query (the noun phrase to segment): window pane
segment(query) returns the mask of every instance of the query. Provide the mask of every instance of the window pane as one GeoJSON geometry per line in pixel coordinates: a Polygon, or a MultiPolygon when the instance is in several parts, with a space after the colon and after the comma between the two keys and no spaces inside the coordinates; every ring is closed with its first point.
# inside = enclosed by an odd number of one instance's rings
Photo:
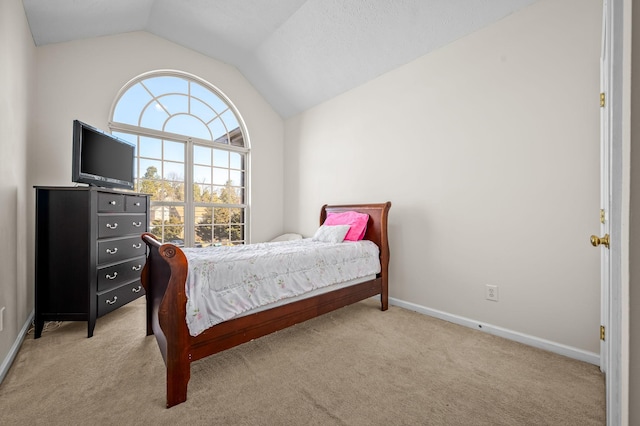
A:
{"type": "Polygon", "coordinates": [[[171,182],[170,184],[171,192],[169,196],[171,201],[183,201],[185,200],[184,189],[185,191],[185,186],[183,182],[171,182]]]}
{"type": "Polygon", "coordinates": [[[231,141],[231,145],[238,147],[244,147],[244,138],[242,133],[238,127],[230,132],[231,141]]]}
{"type": "Polygon", "coordinates": [[[237,190],[237,188],[231,187],[225,187],[222,191],[220,197],[222,201],[228,204],[240,204],[242,201],[237,190]]]}
{"type": "Polygon", "coordinates": [[[213,221],[214,224],[226,224],[230,223],[230,219],[229,210],[228,208],[215,208],[214,210],[213,221]]]}
{"type": "Polygon", "coordinates": [[[221,143],[228,144],[227,131],[220,119],[216,119],[208,125],[209,128],[212,134],[212,140],[221,143]]]}
{"type": "Polygon", "coordinates": [[[243,184],[243,173],[239,171],[233,171],[233,170],[229,172],[229,174],[230,184],[234,186],[242,186],[243,184]]]}
{"type": "Polygon", "coordinates": [[[208,128],[203,122],[192,116],[184,114],[181,114],[171,117],[168,121],[164,130],[168,132],[204,139],[211,140],[211,135],[208,128]]]}
{"type": "MultiPolygon", "coordinates": [[[[162,237],[162,225],[165,218],[165,207],[161,206],[151,206],[151,209],[149,217],[150,222],[149,227],[150,232],[158,237],[162,237]]],[[[168,220],[168,211],[165,219],[168,220]]]]}
{"type": "Polygon", "coordinates": [[[184,225],[184,206],[169,206],[171,222],[177,224],[184,225]]]}
{"type": "Polygon", "coordinates": [[[206,207],[195,207],[195,216],[194,220],[195,226],[195,237],[196,245],[210,245],[212,241],[212,208],[206,207]]]}
{"type": "Polygon", "coordinates": [[[208,105],[195,98],[191,98],[190,111],[191,114],[196,116],[200,118],[203,122],[208,123],[214,119],[217,115],[215,111],[208,105]]]}
{"type": "Polygon", "coordinates": [[[234,245],[238,244],[242,244],[244,241],[244,225],[233,225],[229,227],[230,231],[231,243],[234,245]]]}
{"type": "Polygon", "coordinates": [[[230,223],[233,224],[241,224],[244,222],[242,213],[243,209],[239,208],[233,208],[231,209],[230,210],[230,223]]]}
{"type": "Polygon", "coordinates": [[[193,196],[194,202],[201,203],[199,202],[207,203],[212,202],[212,189],[210,185],[206,185],[198,183],[193,184],[193,196]]]}
{"type": "Polygon", "coordinates": [[[184,163],[177,163],[165,161],[164,163],[163,178],[167,180],[176,181],[184,181],[184,163]]]}
{"type": "Polygon", "coordinates": [[[142,136],[140,136],[140,151],[139,156],[143,157],[162,159],[162,141],[159,139],[142,136]]]}
{"type": "Polygon", "coordinates": [[[126,91],[119,100],[114,110],[113,121],[124,123],[137,126],[140,113],[147,103],[151,100],[151,96],[139,82],[126,91]]]}
{"type": "Polygon", "coordinates": [[[213,192],[217,198],[218,202],[220,200],[226,188],[225,186],[213,186],[213,192]]]}
{"type": "Polygon", "coordinates": [[[222,114],[221,117],[229,132],[239,127],[238,121],[237,120],[234,114],[231,110],[228,110],[222,114]]]}
{"type": "Polygon", "coordinates": [[[218,115],[225,111],[228,107],[225,102],[221,100],[218,96],[209,90],[197,83],[191,81],[191,95],[197,98],[206,104],[208,104],[218,115]]]}
{"type": "Polygon", "coordinates": [[[207,165],[211,166],[211,159],[212,149],[204,146],[194,145],[194,163],[198,164],[207,165]]]}
{"type": "Polygon", "coordinates": [[[229,153],[230,152],[219,149],[215,149],[213,150],[214,160],[214,165],[218,167],[229,167],[229,153]]]}
{"type": "Polygon", "coordinates": [[[213,203],[218,201],[218,199],[211,186],[205,186],[203,190],[202,197],[202,201],[205,202],[213,203]]]}
{"type": "Polygon", "coordinates": [[[208,246],[212,244],[212,225],[207,225],[195,224],[195,247],[204,247],[208,246]]]}
{"type": "Polygon", "coordinates": [[[165,194],[162,190],[162,182],[160,181],[149,179],[139,179],[137,191],[147,194],[151,194],[151,201],[163,201],[165,198],[165,194]]]}
{"type": "Polygon", "coordinates": [[[141,158],[139,162],[140,165],[141,177],[147,178],[158,179],[160,178],[160,173],[162,169],[162,164],[160,161],[145,159],[141,158]]]}
{"type": "Polygon", "coordinates": [[[184,151],[185,147],[184,143],[168,141],[164,141],[164,159],[174,161],[184,162],[184,151]]]}
{"type": "Polygon", "coordinates": [[[179,206],[151,206],[150,223],[149,228],[153,234],[160,238],[164,242],[170,242],[177,245],[184,245],[184,219],[183,221],[184,208],[179,206]]]}
{"type": "Polygon", "coordinates": [[[229,226],[227,225],[221,226],[217,225],[213,227],[214,229],[213,242],[216,243],[228,243],[229,241],[229,226]]]}
{"type": "Polygon", "coordinates": [[[164,124],[169,117],[165,110],[158,104],[152,101],[143,111],[140,120],[140,126],[152,129],[163,130],[164,124]]]}
{"type": "Polygon", "coordinates": [[[196,206],[194,212],[195,210],[195,223],[200,224],[212,224],[212,208],[208,207],[196,206]]]}
{"type": "Polygon", "coordinates": [[[213,169],[213,183],[217,185],[226,185],[229,176],[228,175],[228,169],[214,168],[213,169]]]}
{"type": "Polygon", "coordinates": [[[157,97],[166,93],[177,93],[188,94],[188,81],[182,78],[173,76],[156,76],[144,80],[143,83],[152,94],[157,97]]]}
{"type": "Polygon", "coordinates": [[[170,115],[174,115],[180,113],[189,113],[188,104],[188,96],[184,95],[174,94],[163,96],[158,98],[158,101],[170,115]]]}
{"type": "Polygon", "coordinates": [[[243,157],[240,153],[231,152],[230,155],[230,167],[236,169],[243,169],[243,157]]]}
{"type": "Polygon", "coordinates": [[[194,170],[193,176],[194,182],[204,184],[208,183],[209,185],[211,182],[211,168],[206,166],[194,166],[193,170],[194,170]]]}

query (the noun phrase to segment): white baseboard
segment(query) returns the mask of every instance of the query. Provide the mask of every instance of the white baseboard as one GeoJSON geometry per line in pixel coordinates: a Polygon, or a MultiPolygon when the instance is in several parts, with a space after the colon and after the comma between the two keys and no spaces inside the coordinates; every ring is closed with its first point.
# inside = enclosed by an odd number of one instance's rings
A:
{"type": "Polygon", "coordinates": [[[600,366],[600,358],[599,354],[586,351],[565,345],[510,330],[500,327],[444,312],[394,298],[389,297],[389,303],[413,311],[474,329],[521,343],[530,346],[545,350],[575,359],[600,366]]]}
{"type": "Polygon", "coordinates": [[[25,338],[33,320],[34,316],[34,311],[32,311],[29,316],[27,320],[18,334],[18,335],[8,354],[7,355],[0,366],[0,383],[2,383],[12,364],[25,338]]]}

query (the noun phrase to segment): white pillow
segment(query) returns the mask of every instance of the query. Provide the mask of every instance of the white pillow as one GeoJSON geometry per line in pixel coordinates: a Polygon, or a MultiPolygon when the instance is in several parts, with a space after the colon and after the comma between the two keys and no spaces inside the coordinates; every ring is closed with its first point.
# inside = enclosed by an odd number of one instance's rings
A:
{"type": "Polygon", "coordinates": [[[322,225],[316,232],[312,238],[313,241],[317,241],[335,243],[342,243],[346,235],[350,228],[350,225],[337,225],[333,226],[329,225],[322,225]]]}
{"type": "Polygon", "coordinates": [[[298,240],[303,238],[302,235],[295,233],[286,233],[284,234],[279,236],[269,241],[272,242],[278,242],[285,241],[298,240]]]}

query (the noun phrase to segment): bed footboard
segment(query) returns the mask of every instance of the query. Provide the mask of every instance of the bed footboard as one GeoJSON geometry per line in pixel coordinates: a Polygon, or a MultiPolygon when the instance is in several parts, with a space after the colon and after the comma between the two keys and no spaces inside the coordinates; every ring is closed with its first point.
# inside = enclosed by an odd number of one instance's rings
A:
{"type": "Polygon", "coordinates": [[[167,408],[186,401],[187,387],[190,376],[190,355],[189,334],[185,319],[186,315],[186,300],[185,285],[188,269],[187,260],[182,251],[172,244],[160,244],[155,236],[149,233],[144,233],[141,238],[147,245],[149,250],[147,261],[141,275],[142,283],[145,289],[147,301],[147,335],[154,334],[166,365],[167,373],[167,408]]]}

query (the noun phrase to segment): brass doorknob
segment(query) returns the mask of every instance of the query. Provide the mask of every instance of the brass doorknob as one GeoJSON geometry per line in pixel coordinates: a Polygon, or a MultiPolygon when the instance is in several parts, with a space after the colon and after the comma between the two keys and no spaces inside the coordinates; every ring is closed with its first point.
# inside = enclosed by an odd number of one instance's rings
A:
{"type": "Polygon", "coordinates": [[[596,247],[602,244],[603,245],[608,248],[609,248],[609,242],[610,244],[609,235],[610,234],[606,234],[602,237],[598,237],[594,235],[592,235],[590,239],[591,243],[594,247],[596,247]]]}

